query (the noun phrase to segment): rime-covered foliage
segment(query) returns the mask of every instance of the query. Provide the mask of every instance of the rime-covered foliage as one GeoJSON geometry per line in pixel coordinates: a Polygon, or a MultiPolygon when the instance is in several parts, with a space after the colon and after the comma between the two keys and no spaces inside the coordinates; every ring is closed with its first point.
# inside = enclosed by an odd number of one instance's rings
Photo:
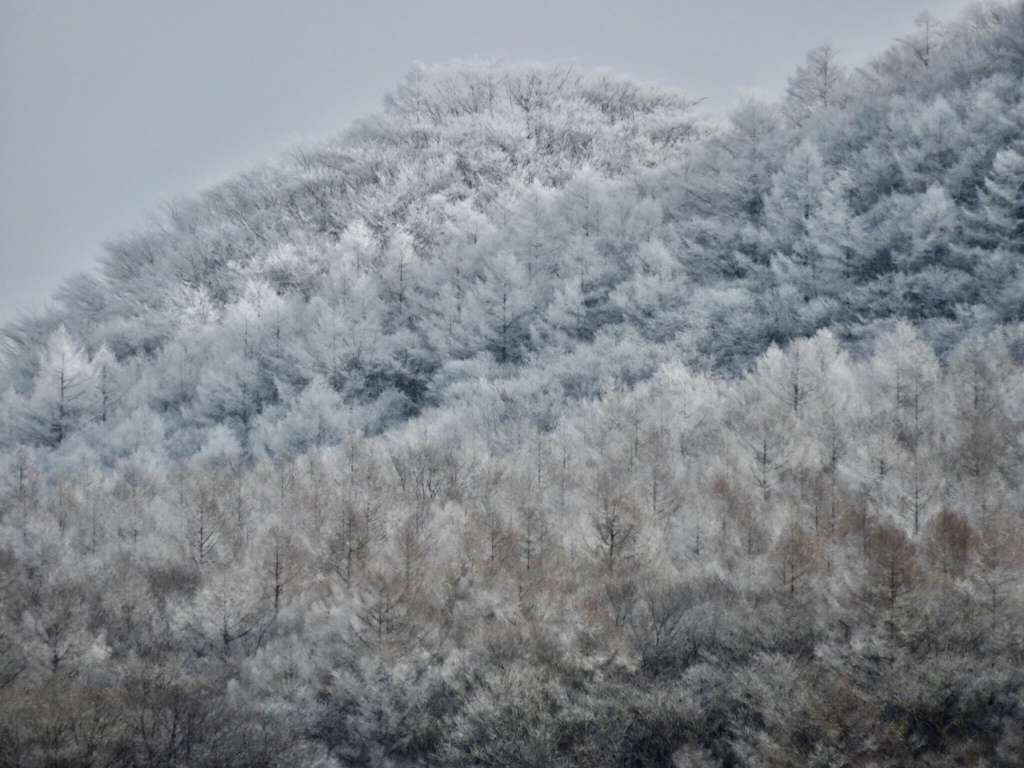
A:
{"type": "Polygon", "coordinates": [[[330,445],[352,432],[376,434],[438,405],[471,431],[482,417],[527,417],[545,428],[571,403],[649,377],[661,364],[681,360],[700,370],[745,371],[769,346],[830,328],[849,349],[862,349],[901,317],[912,321],[941,354],[967,333],[1024,322],[1021,211],[1024,206],[1024,104],[1019,51],[1024,34],[1019,5],[977,7],[953,24],[922,16],[918,29],[875,60],[853,71],[827,46],[812,51],[793,77],[783,103],[744,102],[720,125],[703,118],[685,98],[619,77],[556,68],[485,65],[416,70],[385,100],[384,111],[338,136],[168,206],[139,230],[108,243],[99,273],[73,279],[58,293],[52,310],[8,327],[0,382],[5,398],[4,444],[57,448],[57,461],[75,464],[90,456],[108,466],[141,451],[159,462],[230,449],[250,458],[288,456],[312,444],[330,445]],[[73,413],[61,414],[52,366],[54,346],[65,345],[79,364],[73,413]]]}
{"type": "Polygon", "coordinates": [[[168,473],[132,464],[110,473],[38,475],[24,452],[18,483],[0,499],[3,574],[0,597],[0,765],[662,766],[959,765],[1020,766],[1024,757],[1024,374],[1000,339],[957,346],[944,369],[910,325],[899,325],[863,362],[851,362],[827,332],[760,357],[752,374],[730,382],[674,366],[630,392],[612,391],[545,433],[525,421],[505,421],[490,435],[456,444],[437,435],[438,421],[422,416],[401,439],[350,436],[335,448],[250,467],[232,460],[197,462],[168,473]]]}
{"type": "Polygon", "coordinates": [[[851,70],[828,45],[810,52],[780,103],[744,102],[721,125],[701,117],[685,98],[611,75],[544,67],[468,66],[414,70],[376,115],[337,137],[168,206],[138,231],[108,243],[99,272],[69,281],[48,311],[6,327],[0,369],[0,768],[11,766],[670,766],[1020,766],[1024,761],[1024,4],[977,6],[953,24],[922,15],[917,29],[869,64],[851,70]]]}
{"type": "Polygon", "coordinates": [[[54,310],[9,327],[0,388],[14,417],[4,436],[8,444],[59,447],[64,454],[96,450],[106,464],[152,446],[152,433],[164,433],[156,460],[192,456],[229,434],[247,456],[288,456],[313,442],[330,445],[352,431],[378,432],[444,400],[461,380],[506,378],[536,353],[576,347],[618,316],[613,293],[648,250],[667,263],[673,259],[655,240],[664,215],[646,187],[661,168],[681,166],[707,129],[687,99],[608,74],[580,74],[569,69],[494,65],[415,70],[385,101],[385,110],[337,137],[168,206],[139,231],[108,243],[98,276],[77,277],[60,290],[54,310]],[[83,392],[74,419],[53,416],[55,392],[48,348],[67,343],[86,364],[104,351],[106,396],[83,392]]]}

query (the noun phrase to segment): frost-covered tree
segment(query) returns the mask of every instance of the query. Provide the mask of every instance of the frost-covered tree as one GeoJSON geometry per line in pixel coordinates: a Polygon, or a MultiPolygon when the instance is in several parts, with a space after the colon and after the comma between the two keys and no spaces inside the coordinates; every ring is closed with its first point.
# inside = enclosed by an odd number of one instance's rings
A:
{"type": "Polygon", "coordinates": [[[57,447],[77,428],[94,415],[95,386],[93,366],[65,328],[61,327],[50,338],[41,356],[38,372],[31,395],[27,399],[22,416],[22,431],[29,442],[50,447],[57,447]]]}
{"type": "Polygon", "coordinates": [[[1010,253],[1020,253],[1024,247],[1024,157],[1014,149],[1000,150],[994,159],[991,171],[979,193],[980,221],[984,228],[979,234],[988,243],[995,247],[1004,249],[1010,253]]]}
{"type": "Polygon", "coordinates": [[[827,43],[809,51],[804,64],[789,78],[786,94],[785,111],[788,118],[797,125],[803,124],[817,109],[833,106],[842,106],[847,75],[846,68],[838,62],[837,53],[834,47],[827,43]]]}

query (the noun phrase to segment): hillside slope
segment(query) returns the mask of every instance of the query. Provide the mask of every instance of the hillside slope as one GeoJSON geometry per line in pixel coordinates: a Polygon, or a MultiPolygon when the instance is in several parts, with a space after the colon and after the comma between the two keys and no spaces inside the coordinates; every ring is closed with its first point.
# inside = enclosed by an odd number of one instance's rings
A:
{"type": "Polygon", "coordinates": [[[1024,763],[1024,376],[1022,326],[1024,4],[978,10],[945,29],[932,22],[856,74],[844,74],[827,47],[811,52],[783,104],[745,103],[724,126],[707,126],[684,100],[618,78],[547,69],[461,68],[414,72],[378,116],[337,139],[177,204],[139,233],[110,244],[100,275],[66,285],[53,311],[6,329],[0,473],[0,767],[251,768],[754,766],[1018,767],[1024,763]]]}

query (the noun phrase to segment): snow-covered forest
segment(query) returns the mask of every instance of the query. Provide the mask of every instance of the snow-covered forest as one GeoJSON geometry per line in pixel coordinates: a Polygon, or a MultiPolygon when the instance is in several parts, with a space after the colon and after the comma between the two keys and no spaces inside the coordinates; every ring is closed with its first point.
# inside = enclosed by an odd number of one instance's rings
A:
{"type": "Polygon", "coordinates": [[[166,207],[136,231],[108,242],[98,271],[67,282],[48,311],[5,327],[0,369],[0,766],[558,766],[1021,765],[1024,744],[1024,4],[974,6],[953,22],[929,17],[875,60],[850,66],[827,45],[810,51],[780,102],[750,100],[719,121],[684,96],[607,73],[489,64],[414,69],[376,114],[341,134],[166,207]]]}

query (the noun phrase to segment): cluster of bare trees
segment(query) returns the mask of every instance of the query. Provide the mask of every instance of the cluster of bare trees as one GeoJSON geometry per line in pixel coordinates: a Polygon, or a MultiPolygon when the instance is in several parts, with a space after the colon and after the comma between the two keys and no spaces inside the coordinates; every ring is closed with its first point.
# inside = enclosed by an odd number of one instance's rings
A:
{"type": "Polygon", "coordinates": [[[350,437],[334,448],[255,466],[209,457],[175,469],[127,465],[112,474],[39,475],[27,457],[7,483],[0,510],[3,576],[0,586],[0,765],[42,765],[57,760],[106,765],[379,764],[614,764],[689,759],[695,764],[754,764],[768,753],[784,764],[826,763],[824,753],[935,761],[945,754],[984,754],[994,766],[1019,761],[1024,611],[1024,453],[1024,373],[998,336],[962,345],[943,366],[910,326],[899,325],[862,362],[851,361],[827,333],[769,352],[747,378],[723,381],[674,366],[632,391],[613,391],[545,433],[525,421],[457,441],[443,437],[443,417],[424,418],[389,438],[350,437]]]}

